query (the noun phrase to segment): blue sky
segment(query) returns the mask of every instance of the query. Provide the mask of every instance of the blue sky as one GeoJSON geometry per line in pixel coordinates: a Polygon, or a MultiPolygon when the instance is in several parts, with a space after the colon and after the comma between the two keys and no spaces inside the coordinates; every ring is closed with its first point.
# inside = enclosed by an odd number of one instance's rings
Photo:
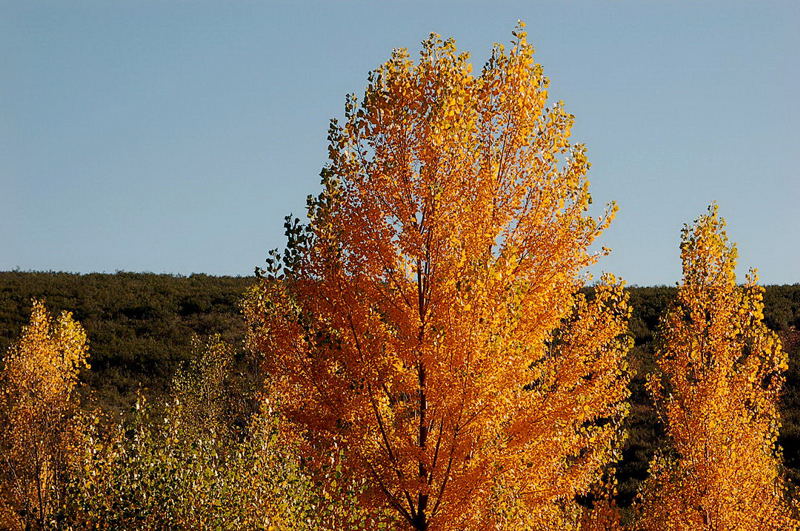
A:
{"type": "Polygon", "coordinates": [[[460,48],[471,52],[478,71],[493,42],[508,42],[517,19],[525,20],[540,63],[551,80],[551,95],[577,116],[573,140],[587,144],[593,165],[590,176],[596,204],[617,200],[621,212],[601,242],[614,250],[597,268],[616,273],[635,285],[672,284],[680,277],[679,230],[715,199],[729,222],[729,236],[739,244],[741,271],[755,265],[765,283],[800,283],[800,104],[797,97],[800,84],[800,3],[793,1],[507,1],[300,2],[100,1],[0,2],[0,263],[0,270],[137,271],[250,275],[270,249],[283,245],[282,221],[287,212],[302,213],[306,195],[319,191],[319,171],[325,162],[327,121],[342,114],[345,93],[363,91],[368,72],[388,57],[393,47],[416,49],[430,31],[455,37],[460,48]]]}

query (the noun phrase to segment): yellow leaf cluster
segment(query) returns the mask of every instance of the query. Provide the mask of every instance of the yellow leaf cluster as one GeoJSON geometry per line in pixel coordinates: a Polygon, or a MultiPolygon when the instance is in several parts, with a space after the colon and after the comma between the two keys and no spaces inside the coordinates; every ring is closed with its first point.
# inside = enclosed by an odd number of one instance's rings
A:
{"type": "Polygon", "coordinates": [[[751,272],[744,287],[736,285],[736,248],[729,243],[716,205],[711,206],[709,212],[683,231],[682,245],[683,277],[676,301],[662,319],[657,357],[658,369],[649,382],[672,445],[651,463],[651,475],[642,494],[642,527],[646,529],[735,529],[752,530],[797,528],[785,500],[785,491],[780,472],[781,453],[776,441],[780,424],[778,401],[788,361],[778,339],[763,323],[763,288],[757,286],[755,273],[751,272]]]}
{"type": "Polygon", "coordinates": [[[77,425],[71,421],[78,404],[74,393],[79,369],[88,368],[86,334],[69,312],[64,312],[56,319],[51,318],[42,301],[34,300],[32,309],[30,323],[25,327],[19,340],[10,347],[3,361],[3,368],[0,374],[0,422],[4,428],[0,434],[0,452],[3,456],[0,462],[0,505],[8,520],[2,522],[4,527],[44,526],[59,507],[63,494],[65,468],[70,458],[71,440],[77,425]]]}

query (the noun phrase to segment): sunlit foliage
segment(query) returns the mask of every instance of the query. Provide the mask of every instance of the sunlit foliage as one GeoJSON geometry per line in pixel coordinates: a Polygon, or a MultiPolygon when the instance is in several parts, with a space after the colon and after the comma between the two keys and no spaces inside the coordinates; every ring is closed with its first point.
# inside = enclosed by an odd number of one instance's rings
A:
{"type": "Polygon", "coordinates": [[[780,420],[777,405],[788,361],[776,335],[763,324],[763,288],[756,285],[756,274],[751,271],[744,286],[736,285],[736,247],[728,243],[724,229],[725,223],[714,204],[694,225],[683,230],[681,249],[683,276],[676,300],[662,319],[657,355],[657,371],[648,381],[669,434],[670,447],[656,457],[651,466],[651,476],[644,488],[641,526],[648,529],[794,529],[785,497],[781,473],[781,454],[777,442],[780,420]]]}
{"type": "Polygon", "coordinates": [[[334,482],[341,475],[332,467],[325,471],[336,488],[321,490],[302,467],[291,435],[280,429],[280,419],[269,411],[267,401],[261,412],[250,420],[246,429],[237,430],[224,412],[233,390],[224,386],[232,356],[231,348],[216,338],[204,343],[196,339],[197,359],[174,378],[171,396],[165,404],[148,404],[140,396],[133,418],[121,425],[104,426],[100,419],[85,431],[76,460],[82,464],[72,477],[66,511],[67,523],[76,528],[155,529],[367,529],[375,528],[353,502],[357,491],[353,486],[334,482]]]}
{"type": "Polygon", "coordinates": [[[613,205],[599,218],[590,217],[585,147],[568,142],[573,119],[559,103],[547,106],[546,80],[520,27],[509,49],[497,44],[480,75],[473,76],[468,56],[434,34],[424,42],[416,64],[402,48],[370,75],[364,98],[348,97],[344,123],[331,122],[328,165],[322,173],[323,193],[308,202],[309,226],[287,219],[288,250],[271,256],[263,283],[252,291],[245,308],[251,349],[261,353],[285,413],[304,434],[307,455],[318,462],[342,450],[348,458],[340,463],[348,477],[371,485],[362,498],[368,508],[392,507],[400,522],[415,528],[572,527],[581,515],[574,496],[588,491],[615,454],[627,405],[626,333],[629,310],[620,282],[607,276],[591,301],[577,294],[586,281],[581,272],[598,258],[587,250],[613,217],[613,205]]]}
{"type": "Polygon", "coordinates": [[[87,366],[88,351],[85,332],[67,311],[54,319],[48,314],[43,301],[33,300],[29,324],[23,330],[20,339],[10,347],[3,361],[3,367],[0,373],[0,527],[13,529],[50,526],[54,524],[64,498],[65,477],[80,429],[75,390],[79,370],[87,366]]]}

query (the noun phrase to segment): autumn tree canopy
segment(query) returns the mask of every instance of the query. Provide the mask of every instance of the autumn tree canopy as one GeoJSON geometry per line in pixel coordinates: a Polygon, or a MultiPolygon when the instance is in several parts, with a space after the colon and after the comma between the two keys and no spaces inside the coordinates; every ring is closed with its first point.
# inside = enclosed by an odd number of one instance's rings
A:
{"type": "Polygon", "coordinates": [[[78,402],[74,392],[77,382],[78,371],[87,365],[88,351],[85,332],[69,312],[63,312],[54,320],[48,313],[42,301],[34,300],[29,324],[25,327],[19,340],[11,346],[5,356],[0,374],[0,485],[0,528],[38,528],[53,524],[49,519],[58,511],[63,498],[64,478],[78,424],[75,418],[78,402]]]}
{"type": "Polygon", "coordinates": [[[590,301],[578,292],[588,279],[582,272],[599,257],[588,249],[614,216],[613,204],[597,219],[586,213],[591,202],[585,147],[569,143],[573,118],[560,103],[548,105],[547,82],[520,27],[509,49],[496,44],[480,75],[473,75],[467,54],[458,52],[454,42],[433,35],[425,41],[416,64],[402,48],[370,75],[363,98],[347,97],[344,122],[331,121],[328,164],[322,173],[323,192],[308,199],[308,225],[287,219],[288,249],[269,258],[264,281],[250,293],[245,309],[250,347],[261,354],[285,413],[305,434],[308,455],[320,466],[334,462],[352,479],[369,483],[365,502],[376,509],[389,506],[406,525],[419,529],[554,523],[576,517],[575,494],[587,492],[614,455],[626,406],[627,303],[619,281],[608,275],[590,301]]]}
{"type": "Polygon", "coordinates": [[[670,447],[651,464],[651,476],[643,490],[642,526],[647,529],[789,529],[797,527],[790,519],[780,472],[781,456],[777,441],[780,424],[778,401],[788,360],[777,337],[763,323],[763,288],[756,286],[756,271],[751,271],[744,286],[737,286],[735,270],[737,253],[735,245],[729,244],[717,206],[713,206],[692,225],[683,229],[681,248],[683,276],[675,302],[662,318],[657,350],[657,371],[648,381],[669,436],[670,447]]]}

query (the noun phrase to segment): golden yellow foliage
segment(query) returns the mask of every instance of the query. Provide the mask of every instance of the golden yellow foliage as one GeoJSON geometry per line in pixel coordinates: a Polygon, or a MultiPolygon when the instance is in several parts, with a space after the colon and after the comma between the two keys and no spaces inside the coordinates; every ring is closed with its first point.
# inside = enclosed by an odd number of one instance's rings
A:
{"type": "Polygon", "coordinates": [[[651,463],[651,477],[644,487],[641,526],[646,529],[740,529],[744,530],[791,529],[796,525],[791,519],[780,474],[781,456],[777,441],[780,419],[777,407],[788,359],[776,335],[763,324],[763,288],[756,285],[756,275],[752,270],[744,287],[736,284],[736,248],[728,242],[717,206],[713,205],[694,225],[683,230],[681,249],[683,276],[676,300],[662,319],[657,357],[658,370],[648,383],[658,405],[672,446],[651,463]]]}
{"type": "Polygon", "coordinates": [[[54,320],[50,317],[42,301],[33,301],[30,323],[24,328],[20,339],[10,347],[3,361],[3,369],[0,375],[0,455],[0,514],[5,520],[0,522],[6,528],[52,525],[50,519],[58,511],[63,494],[65,468],[71,453],[71,443],[76,425],[72,420],[78,404],[74,393],[79,369],[86,367],[88,354],[85,332],[67,311],[54,320]]]}
{"type": "Polygon", "coordinates": [[[351,479],[371,484],[363,500],[369,508],[391,507],[407,526],[422,529],[573,527],[579,516],[574,495],[586,492],[613,458],[627,404],[626,333],[629,309],[619,281],[607,276],[591,300],[577,294],[587,280],[581,272],[599,257],[587,249],[613,218],[613,205],[598,220],[586,214],[590,201],[585,148],[568,143],[573,120],[560,103],[547,107],[547,81],[521,28],[509,50],[497,44],[480,76],[472,76],[467,54],[457,52],[454,42],[434,35],[425,41],[417,64],[401,49],[371,75],[363,101],[348,97],[345,124],[331,123],[329,164],[323,172],[323,193],[309,200],[307,228],[287,220],[288,249],[270,259],[269,277],[250,293],[244,312],[250,325],[249,347],[261,353],[285,414],[305,433],[308,454],[319,464],[343,452],[347,456],[338,464],[351,479]]]}

